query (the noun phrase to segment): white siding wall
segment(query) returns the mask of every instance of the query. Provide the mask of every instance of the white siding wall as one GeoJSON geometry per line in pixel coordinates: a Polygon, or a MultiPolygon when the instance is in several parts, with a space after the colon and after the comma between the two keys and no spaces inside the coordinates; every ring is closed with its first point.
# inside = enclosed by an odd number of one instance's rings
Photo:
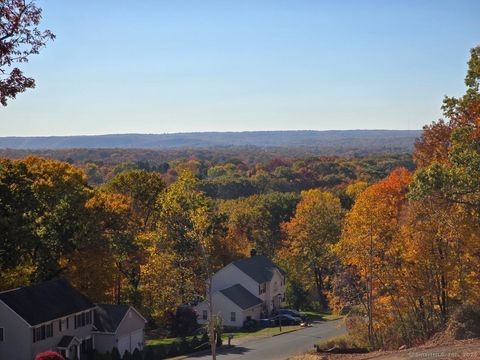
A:
{"type": "Polygon", "coordinates": [[[0,300],[0,327],[4,328],[4,341],[0,343],[0,359],[19,360],[28,360],[33,358],[31,344],[32,340],[31,329],[27,323],[23,320],[11,309],[2,302],[0,300]]]}
{"type": "Polygon", "coordinates": [[[123,351],[128,350],[132,353],[137,348],[142,351],[144,344],[144,333],[145,321],[136,311],[131,308],[129,308],[124,319],[119,325],[115,334],[108,334],[96,332],[94,334],[95,344],[97,351],[102,352],[111,351],[114,346],[118,346],[118,347],[122,356],[123,355],[123,351]],[[124,347],[120,346],[127,343],[128,338],[128,347],[124,347]]]}
{"type": "Polygon", "coordinates": [[[33,332],[31,331],[30,340],[32,343],[32,348],[34,356],[39,353],[50,350],[56,350],[56,346],[63,336],[68,335],[74,336],[80,340],[80,342],[85,339],[92,337],[93,320],[94,318],[92,309],[92,318],[92,324],[86,324],[85,326],[79,327],[76,330],[74,327],[74,315],[68,316],[69,322],[69,328],[67,329],[63,326],[61,333],[59,330],[59,320],[53,320],[53,337],[47,338],[33,343],[33,332]]]}
{"type": "Polygon", "coordinates": [[[273,310],[273,298],[279,294],[283,297],[286,291],[285,284],[282,283],[283,275],[277,270],[275,270],[272,278],[270,282],[270,283],[267,284],[266,301],[268,309],[269,312],[273,310]]]}
{"type": "Polygon", "coordinates": [[[245,288],[253,294],[263,300],[265,300],[265,294],[259,295],[258,283],[243,272],[238,268],[231,263],[213,275],[212,282],[212,288],[214,292],[222,290],[229,287],[237,284],[241,284],[245,288]]]}
{"type": "MultiPolygon", "coordinates": [[[[244,311],[239,307],[219,292],[213,293],[214,314],[221,317],[223,320],[223,325],[233,327],[242,327],[243,323],[247,316],[251,316],[254,319],[259,319],[262,306],[262,304],[252,309],[248,309],[244,311]],[[236,312],[236,317],[235,321],[231,321],[231,312],[236,312]]],[[[198,324],[205,324],[210,318],[209,307],[207,301],[203,301],[194,308],[198,315],[198,324]],[[208,313],[208,320],[203,320],[202,315],[205,309],[208,313]]]]}

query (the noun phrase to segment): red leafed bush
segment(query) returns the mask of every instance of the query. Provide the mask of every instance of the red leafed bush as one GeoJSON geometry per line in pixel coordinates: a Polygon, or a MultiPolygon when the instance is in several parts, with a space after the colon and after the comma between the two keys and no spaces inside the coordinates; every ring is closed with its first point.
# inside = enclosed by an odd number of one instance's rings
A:
{"type": "Polygon", "coordinates": [[[50,351],[46,351],[48,352],[39,353],[41,354],[36,355],[35,360],[64,360],[63,356],[56,352],[50,351]]]}

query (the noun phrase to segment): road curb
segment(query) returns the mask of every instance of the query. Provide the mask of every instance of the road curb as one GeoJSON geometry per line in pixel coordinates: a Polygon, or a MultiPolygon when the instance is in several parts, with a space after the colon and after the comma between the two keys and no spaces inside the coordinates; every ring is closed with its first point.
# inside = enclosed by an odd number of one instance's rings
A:
{"type": "MultiPolygon", "coordinates": [[[[209,349],[205,349],[207,350],[196,351],[198,352],[193,352],[188,354],[182,355],[175,357],[165,359],[167,360],[183,360],[188,358],[192,356],[205,355],[210,353],[212,351],[209,349]]],[[[225,347],[225,345],[220,345],[222,346],[217,347],[217,350],[225,347]]]]}
{"type": "Polygon", "coordinates": [[[274,337],[290,333],[301,330],[305,329],[306,327],[305,328],[295,329],[294,329],[287,331],[276,334],[271,335],[271,337],[274,337]]]}

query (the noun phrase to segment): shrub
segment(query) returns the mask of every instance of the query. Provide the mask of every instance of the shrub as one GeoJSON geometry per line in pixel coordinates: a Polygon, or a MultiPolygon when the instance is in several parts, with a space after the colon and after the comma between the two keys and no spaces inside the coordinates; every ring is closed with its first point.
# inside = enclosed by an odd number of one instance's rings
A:
{"type": "Polygon", "coordinates": [[[216,346],[218,347],[222,346],[223,342],[222,338],[222,334],[221,332],[217,332],[216,335],[216,346]]]}
{"type": "Polygon", "coordinates": [[[122,360],[132,360],[132,356],[130,352],[127,350],[126,350],[123,355],[122,360]]]}
{"type": "Polygon", "coordinates": [[[200,343],[202,349],[206,349],[210,346],[209,343],[209,337],[207,333],[204,333],[201,338],[200,343]]]}
{"type": "Polygon", "coordinates": [[[41,354],[36,355],[35,360],[64,360],[63,356],[56,352],[50,351],[46,351],[48,352],[39,353],[41,354]]]}
{"type": "Polygon", "coordinates": [[[360,345],[357,340],[347,333],[346,335],[343,335],[331,338],[327,340],[322,341],[318,344],[318,348],[324,351],[334,348],[334,347],[342,350],[351,349],[364,348],[361,343],[360,345]]]}
{"type": "Polygon", "coordinates": [[[180,342],[179,345],[179,351],[181,354],[185,354],[190,352],[191,350],[191,345],[185,337],[183,337],[180,342]]]}
{"type": "Polygon", "coordinates": [[[142,354],[139,350],[138,347],[137,350],[136,348],[132,354],[132,360],[142,360],[142,354]]]}
{"type": "Polygon", "coordinates": [[[467,304],[459,307],[456,310],[452,315],[449,320],[447,332],[453,335],[455,339],[468,339],[480,337],[480,305],[473,305],[467,304]]]}
{"type": "Polygon", "coordinates": [[[173,336],[178,336],[182,337],[187,336],[191,334],[198,328],[197,317],[198,317],[195,311],[190,307],[185,306],[181,306],[176,309],[175,314],[170,314],[169,321],[170,328],[173,336]]]}
{"type": "Polygon", "coordinates": [[[200,342],[200,341],[196,335],[191,339],[190,344],[190,346],[193,352],[199,350],[200,342]]]}
{"type": "MultiPolygon", "coordinates": [[[[163,359],[167,357],[169,345],[155,345],[157,346],[147,347],[147,350],[149,350],[149,352],[148,356],[152,356],[152,359],[156,359],[155,360],[159,359],[163,359]]],[[[148,359],[147,356],[146,359],[148,359]]]]}
{"type": "Polygon", "coordinates": [[[144,355],[144,360],[155,360],[153,359],[161,358],[160,356],[156,356],[154,348],[152,346],[148,346],[145,348],[144,355]]]}
{"type": "Polygon", "coordinates": [[[171,343],[169,347],[167,349],[167,356],[170,357],[175,357],[182,354],[180,354],[179,344],[176,340],[175,342],[171,343]]]}
{"type": "Polygon", "coordinates": [[[119,352],[118,348],[114,347],[111,352],[111,359],[114,360],[122,360],[122,358],[119,352]]]}
{"type": "Polygon", "coordinates": [[[248,320],[245,320],[243,324],[243,329],[246,331],[254,331],[259,328],[259,324],[256,320],[252,319],[248,320]]]}

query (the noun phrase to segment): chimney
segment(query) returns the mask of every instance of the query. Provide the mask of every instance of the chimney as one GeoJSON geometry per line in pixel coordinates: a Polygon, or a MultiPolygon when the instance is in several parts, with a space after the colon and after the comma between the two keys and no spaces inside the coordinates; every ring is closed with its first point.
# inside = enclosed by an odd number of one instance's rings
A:
{"type": "Polygon", "coordinates": [[[252,257],[256,256],[257,252],[256,249],[251,249],[250,253],[251,257],[252,257]]]}

